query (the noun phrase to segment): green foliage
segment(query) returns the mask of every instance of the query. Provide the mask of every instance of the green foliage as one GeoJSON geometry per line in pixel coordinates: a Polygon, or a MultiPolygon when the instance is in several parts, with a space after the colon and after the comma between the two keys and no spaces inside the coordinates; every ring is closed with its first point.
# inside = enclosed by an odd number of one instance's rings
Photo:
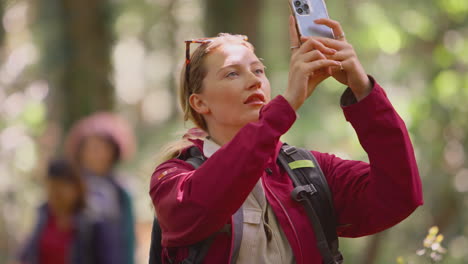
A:
{"type": "MultiPolygon", "coordinates": [[[[424,186],[425,205],[401,224],[383,233],[375,263],[394,263],[398,255],[408,256],[419,249],[420,240],[428,226],[437,225],[445,235],[445,244],[448,250],[443,263],[459,264],[468,262],[468,253],[463,245],[468,245],[468,209],[468,165],[466,161],[468,146],[468,16],[468,0],[415,0],[411,1],[357,0],[353,1],[327,1],[330,16],[342,24],[348,40],[354,47],[365,69],[383,86],[392,102],[407,124],[413,141],[424,186]]],[[[205,36],[208,13],[204,13],[207,1],[173,0],[129,0],[125,1],[109,1],[111,7],[104,14],[113,31],[114,41],[112,49],[113,76],[108,76],[116,88],[116,110],[132,121],[139,138],[140,148],[134,161],[124,165],[125,170],[136,176],[132,182],[136,200],[137,215],[141,221],[151,219],[147,190],[155,155],[164,143],[177,137],[174,133],[185,130],[190,124],[184,125],[178,115],[175,89],[185,50],[183,39],[205,36]]],[[[63,34],[62,14],[56,0],[34,1],[42,7],[43,13],[37,13],[37,7],[26,0],[6,1],[4,19],[5,32],[0,53],[0,184],[0,197],[15,192],[27,193],[12,202],[18,210],[17,215],[29,216],[21,219],[32,219],[33,207],[40,198],[37,180],[44,163],[53,153],[64,137],[59,133],[63,126],[49,121],[50,115],[62,111],[51,90],[46,98],[28,90],[34,82],[46,80],[46,87],[55,82],[67,65],[66,60],[70,55],[65,52],[64,46],[73,45],[63,34]],[[24,26],[17,20],[21,10],[18,5],[29,6],[24,26]]],[[[354,159],[367,160],[366,154],[361,148],[353,130],[345,121],[339,105],[339,98],[345,87],[332,80],[326,80],[299,111],[300,118],[283,139],[289,143],[354,159]]],[[[290,52],[287,28],[288,7],[285,0],[264,1],[258,14],[259,26],[257,37],[259,55],[264,59],[274,92],[278,94],[286,90],[290,52]]],[[[361,263],[373,238],[342,239],[342,247],[348,263],[361,263]]],[[[28,223],[19,222],[13,243],[26,233],[28,223]]],[[[5,222],[0,219],[0,236],[5,235],[5,222]]],[[[216,1],[223,9],[230,1],[216,1]]],[[[245,14],[239,11],[232,14],[239,18],[245,14]]],[[[10,224],[18,219],[11,215],[10,224]]],[[[227,20],[220,24],[229,23],[228,17],[219,17],[227,20]]],[[[0,242],[0,263],[2,258],[0,242]]]]}

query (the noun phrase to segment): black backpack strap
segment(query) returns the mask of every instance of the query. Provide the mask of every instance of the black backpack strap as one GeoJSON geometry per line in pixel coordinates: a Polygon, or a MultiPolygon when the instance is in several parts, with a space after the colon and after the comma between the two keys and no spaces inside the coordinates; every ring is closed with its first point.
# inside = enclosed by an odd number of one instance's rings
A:
{"type": "Polygon", "coordinates": [[[196,169],[202,165],[206,159],[203,155],[198,147],[192,146],[187,151],[188,155],[189,155],[187,159],[185,161],[190,164],[196,169]]]}
{"type": "Polygon", "coordinates": [[[211,235],[206,239],[199,242],[189,247],[189,254],[186,259],[182,260],[182,264],[196,264],[201,263],[208,252],[217,235],[224,232],[229,233],[231,232],[230,227],[232,225],[225,225],[222,229],[215,233],[211,235]]]}
{"type": "Polygon", "coordinates": [[[162,264],[162,247],[161,243],[162,237],[162,232],[158,221],[156,217],[155,217],[153,221],[152,229],[151,234],[150,253],[149,254],[149,264],[162,264]]]}
{"type": "MultiPolygon", "coordinates": [[[[189,247],[189,254],[187,258],[182,261],[182,264],[197,264],[202,263],[217,235],[224,232],[231,233],[232,224],[226,224],[222,229],[209,236],[208,238],[197,243],[189,247]]],[[[162,264],[162,247],[161,243],[162,237],[162,231],[156,216],[153,221],[150,250],[149,264],[162,264]]],[[[233,236],[233,250],[231,259],[231,263],[236,263],[239,252],[242,239],[243,227],[243,209],[241,206],[233,216],[233,221],[232,223],[234,232],[233,236]]],[[[192,145],[187,151],[188,157],[185,161],[190,164],[196,169],[202,165],[206,159],[198,148],[192,145]]],[[[172,264],[171,260],[168,261],[172,264]]]]}
{"type": "MultiPolygon", "coordinates": [[[[187,258],[181,264],[198,264],[202,263],[210,248],[216,237],[220,233],[227,233],[231,234],[231,224],[226,224],[222,229],[211,235],[206,239],[199,242],[189,247],[189,254],[187,258]]],[[[238,256],[242,239],[243,225],[243,210],[241,206],[233,216],[234,233],[232,238],[233,242],[231,259],[231,263],[236,263],[238,256]]]]}
{"type": "Polygon", "coordinates": [[[325,177],[318,164],[314,156],[307,150],[297,148],[284,144],[279,154],[278,159],[279,162],[291,178],[295,188],[293,190],[291,194],[292,198],[303,205],[311,223],[314,229],[317,241],[317,246],[323,258],[323,263],[330,264],[342,263],[343,259],[341,254],[338,249],[339,245],[336,230],[336,219],[334,211],[332,196],[325,177]]]}

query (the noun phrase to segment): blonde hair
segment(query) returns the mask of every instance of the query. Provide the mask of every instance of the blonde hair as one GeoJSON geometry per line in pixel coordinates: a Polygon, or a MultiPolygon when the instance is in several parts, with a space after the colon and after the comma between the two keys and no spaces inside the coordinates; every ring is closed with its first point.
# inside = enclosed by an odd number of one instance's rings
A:
{"type": "Polygon", "coordinates": [[[204,139],[208,134],[208,128],[205,120],[202,115],[195,111],[191,106],[189,100],[191,95],[201,93],[203,89],[203,81],[207,73],[205,62],[206,57],[209,53],[226,44],[236,44],[243,45],[254,51],[254,48],[252,44],[244,40],[244,37],[240,35],[234,35],[226,33],[220,33],[218,36],[205,43],[201,44],[192,54],[190,58],[190,69],[188,75],[188,83],[186,76],[186,67],[183,67],[180,77],[179,96],[179,102],[183,112],[184,121],[192,121],[195,125],[197,127],[206,133],[191,133],[190,131],[180,140],[175,141],[168,144],[163,147],[159,156],[158,161],[160,163],[179,156],[182,150],[194,144],[189,140],[198,139],[204,139]]]}

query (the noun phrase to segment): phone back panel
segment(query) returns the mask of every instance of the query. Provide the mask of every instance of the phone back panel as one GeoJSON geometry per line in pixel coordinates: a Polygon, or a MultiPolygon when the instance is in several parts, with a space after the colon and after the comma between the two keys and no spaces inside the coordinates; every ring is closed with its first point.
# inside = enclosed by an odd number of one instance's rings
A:
{"type": "Polygon", "coordinates": [[[331,38],[335,38],[332,29],[326,26],[322,25],[315,24],[314,20],[321,18],[329,18],[328,14],[324,0],[289,0],[291,12],[293,13],[296,19],[296,25],[300,35],[303,36],[319,36],[331,38]]]}

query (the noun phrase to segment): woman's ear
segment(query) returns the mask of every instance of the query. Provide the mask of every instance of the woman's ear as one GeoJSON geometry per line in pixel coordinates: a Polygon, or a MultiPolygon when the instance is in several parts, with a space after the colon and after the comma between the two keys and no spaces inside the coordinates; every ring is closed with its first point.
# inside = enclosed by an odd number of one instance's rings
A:
{"type": "Polygon", "coordinates": [[[203,100],[202,95],[198,94],[192,94],[191,96],[190,94],[189,101],[190,105],[197,113],[202,114],[206,114],[210,113],[210,110],[205,101],[203,100]]]}

